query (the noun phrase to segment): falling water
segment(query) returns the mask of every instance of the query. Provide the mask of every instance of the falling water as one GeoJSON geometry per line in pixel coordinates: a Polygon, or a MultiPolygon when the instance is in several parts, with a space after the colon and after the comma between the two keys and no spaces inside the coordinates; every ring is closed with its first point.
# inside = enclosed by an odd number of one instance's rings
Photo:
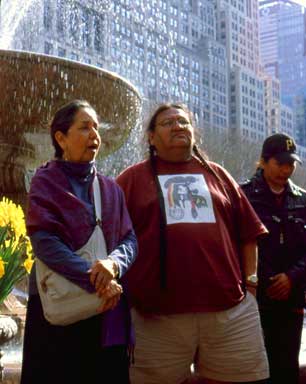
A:
{"type": "Polygon", "coordinates": [[[1,5],[0,12],[0,49],[8,49],[12,46],[12,42],[16,32],[17,28],[32,4],[34,0],[13,0],[7,1],[3,0],[1,5]]]}
{"type": "MultiPolygon", "coordinates": [[[[85,42],[80,40],[80,34],[86,39],[89,32],[86,23],[86,14],[83,14],[81,5],[72,0],[62,1],[28,0],[3,0],[0,9],[1,14],[0,23],[0,49],[6,49],[29,50],[33,52],[41,53],[45,52],[44,46],[40,44],[40,37],[44,34],[49,22],[48,16],[53,17],[59,10],[55,7],[60,7],[61,19],[62,24],[69,26],[70,40],[73,46],[79,48],[85,42]]],[[[124,167],[140,159],[141,154],[140,131],[140,125],[134,123],[134,128],[128,140],[125,135],[118,141],[118,145],[114,145],[114,140],[110,148],[107,132],[108,123],[106,122],[102,136],[105,145],[101,151],[102,156],[109,155],[126,141],[123,148],[117,153],[113,154],[104,161],[98,160],[100,168],[106,173],[114,176],[124,167]]],[[[18,113],[30,117],[34,114],[38,114],[49,108],[49,114],[42,114],[41,124],[46,126],[51,114],[50,101],[59,97],[59,87],[46,77],[45,82],[45,93],[39,105],[33,109],[33,103],[28,100],[25,95],[21,96],[15,94],[6,96],[18,101],[18,113]],[[24,100],[22,106],[20,103],[20,99],[24,100]]],[[[33,144],[38,152],[51,156],[50,151],[46,151],[46,146],[51,144],[46,137],[37,136],[37,129],[32,127],[24,136],[27,142],[33,144]],[[43,140],[46,145],[41,145],[43,140]]],[[[114,2],[104,0],[92,2],[97,15],[106,14],[115,20],[118,16],[114,9],[114,2]]],[[[67,92],[62,95],[63,102],[69,101],[69,97],[84,97],[84,92],[77,88],[78,80],[76,75],[73,80],[62,78],[66,83],[67,92]],[[71,95],[72,90],[76,91],[71,95]]],[[[24,88],[31,88],[31,98],[36,97],[42,92],[36,89],[40,87],[35,79],[31,78],[32,74],[25,74],[22,83],[24,88]]],[[[86,55],[78,54],[77,56],[69,57],[84,63],[90,61],[86,55]]],[[[106,69],[114,70],[107,52],[103,65],[106,69]]],[[[97,46],[103,46],[103,35],[95,36],[97,46]]],[[[18,130],[19,121],[9,125],[10,132],[18,130]]],[[[109,110],[108,114],[117,113],[115,106],[110,106],[106,99],[109,110]]],[[[24,145],[24,151],[33,151],[33,145],[24,145]]],[[[59,54],[59,41],[54,46],[54,52],[49,52],[59,54]]],[[[126,95],[122,94],[115,102],[121,104],[120,98],[126,99],[126,95]]],[[[15,70],[19,70],[19,62],[10,62],[15,66],[15,70]]],[[[66,68],[61,68],[62,76],[67,76],[66,68]]],[[[116,134],[120,136],[120,130],[125,130],[122,125],[116,134]]],[[[93,79],[90,84],[95,88],[95,83],[93,79]]],[[[125,63],[121,62],[121,67],[125,68],[125,63]]],[[[109,95],[101,93],[101,98],[109,95]]],[[[37,61],[34,56],[31,60],[37,61]]],[[[131,111],[132,116],[136,111],[131,111]]],[[[37,161],[33,165],[38,166],[37,161]]],[[[51,70],[46,68],[46,72],[51,70]]],[[[15,169],[15,173],[19,171],[15,169]]]]}

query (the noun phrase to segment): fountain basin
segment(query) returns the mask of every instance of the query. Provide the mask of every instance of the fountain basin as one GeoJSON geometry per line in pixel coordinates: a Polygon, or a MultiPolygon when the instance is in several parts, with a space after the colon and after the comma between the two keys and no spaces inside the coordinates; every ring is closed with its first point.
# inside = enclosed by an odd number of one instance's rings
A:
{"type": "Polygon", "coordinates": [[[27,171],[35,168],[43,162],[53,157],[53,149],[50,139],[48,125],[56,110],[65,103],[74,99],[85,99],[91,103],[96,110],[101,120],[101,133],[102,143],[99,156],[104,157],[115,151],[123,145],[133,127],[135,127],[139,118],[141,109],[141,98],[135,87],[126,80],[114,73],[92,66],[51,56],[21,51],[0,50],[0,196],[5,195],[18,202],[24,200],[26,189],[26,179],[27,171]]]}

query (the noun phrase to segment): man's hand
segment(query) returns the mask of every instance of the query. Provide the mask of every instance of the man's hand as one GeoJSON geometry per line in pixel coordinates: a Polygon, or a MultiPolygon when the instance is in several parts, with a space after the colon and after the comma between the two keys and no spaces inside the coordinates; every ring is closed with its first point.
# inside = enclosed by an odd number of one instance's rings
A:
{"type": "Polygon", "coordinates": [[[252,295],[256,297],[256,293],[257,289],[255,286],[247,285],[246,286],[247,291],[251,293],[252,295]]]}
{"type": "Polygon", "coordinates": [[[109,258],[110,259],[100,260],[96,261],[93,265],[90,272],[90,279],[91,283],[95,286],[96,291],[102,290],[106,288],[110,281],[116,277],[117,267],[117,266],[116,262],[109,258]]]}
{"type": "Polygon", "coordinates": [[[288,276],[284,273],[280,273],[270,278],[270,281],[273,283],[268,287],[267,291],[267,295],[268,295],[270,299],[283,301],[288,299],[292,288],[292,284],[291,281],[288,276]]]}

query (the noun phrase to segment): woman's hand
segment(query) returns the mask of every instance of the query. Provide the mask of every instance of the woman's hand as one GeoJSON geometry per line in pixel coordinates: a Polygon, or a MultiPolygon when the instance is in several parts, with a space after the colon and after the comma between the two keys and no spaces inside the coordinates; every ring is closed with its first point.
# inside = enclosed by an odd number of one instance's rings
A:
{"type": "Polygon", "coordinates": [[[292,283],[288,276],[284,273],[279,273],[269,279],[272,283],[267,290],[267,294],[271,299],[283,301],[288,299],[291,292],[292,287],[292,283]]]}
{"type": "Polygon", "coordinates": [[[122,292],[123,292],[122,286],[115,281],[117,280],[111,280],[107,287],[103,289],[101,287],[101,289],[97,291],[98,296],[102,298],[103,302],[101,306],[97,309],[97,312],[101,313],[110,309],[114,309],[118,303],[122,292]]]}
{"type": "Polygon", "coordinates": [[[90,276],[90,280],[93,285],[94,285],[97,292],[102,289],[102,290],[105,289],[112,279],[114,279],[118,273],[118,268],[117,263],[113,260],[109,258],[104,260],[99,260],[94,263],[91,269],[90,276]]]}

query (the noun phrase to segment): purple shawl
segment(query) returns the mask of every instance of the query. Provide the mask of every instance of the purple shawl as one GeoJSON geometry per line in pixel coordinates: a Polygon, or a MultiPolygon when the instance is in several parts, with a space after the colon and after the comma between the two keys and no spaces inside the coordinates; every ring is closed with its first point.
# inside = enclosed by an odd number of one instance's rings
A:
{"type": "MultiPolygon", "coordinates": [[[[51,161],[38,169],[32,180],[29,195],[29,203],[26,221],[27,230],[29,235],[42,230],[56,235],[74,251],[82,247],[88,240],[94,228],[89,212],[84,202],[75,196],[69,181],[57,161],[51,161]]],[[[102,229],[105,237],[108,253],[112,252],[132,229],[132,225],[124,201],[123,193],[118,185],[110,179],[98,173],[98,179],[100,184],[102,208],[102,229]]],[[[124,295],[115,309],[102,314],[102,345],[125,344],[130,341],[131,329],[129,309],[124,295]]]]}
{"type": "MultiPolygon", "coordinates": [[[[91,222],[89,213],[84,202],[74,196],[72,187],[57,161],[52,161],[38,169],[32,180],[29,196],[29,203],[26,223],[29,236],[40,229],[54,234],[58,236],[74,251],[82,247],[88,240],[94,228],[91,222]]],[[[123,193],[118,185],[112,180],[98,173],[97,175],[99,180],[102,198],[102,228],[106,241],[108,253],[112,252],[132,228],[131,222],[124,203],[123,193]]]]}

